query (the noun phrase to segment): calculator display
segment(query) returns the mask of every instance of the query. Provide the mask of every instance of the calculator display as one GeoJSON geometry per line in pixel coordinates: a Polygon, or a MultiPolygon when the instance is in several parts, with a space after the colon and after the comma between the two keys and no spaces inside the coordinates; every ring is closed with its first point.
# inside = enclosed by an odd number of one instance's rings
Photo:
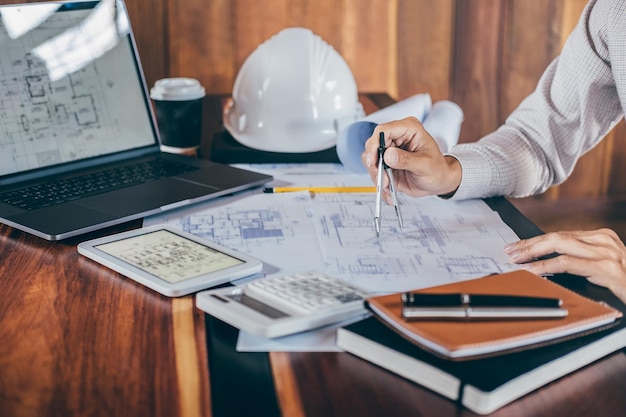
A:
{"type": "Polygon", "coordinates": [[[148,233],[98,245],[93,247],[170,283],[176,283],[245,263],[241,260],[166,230],[158,230],[148,233]]]}
{"type": "Polygon", "coordinates": [[[226,296],[236,302],[240,303],[272,319],[277,319],[287,317],[289,317],[289,315],[268,305],[257,300],[249,296],[244,293],[238,293],[226,296]]]}

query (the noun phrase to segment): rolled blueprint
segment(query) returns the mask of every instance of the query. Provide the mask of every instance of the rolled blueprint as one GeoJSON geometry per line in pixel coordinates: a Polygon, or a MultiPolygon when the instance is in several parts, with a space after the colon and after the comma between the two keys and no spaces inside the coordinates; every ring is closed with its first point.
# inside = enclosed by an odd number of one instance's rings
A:
{"type": "Polygon", "coordinates": [[[361,155],[365,147],[365,142],[372,134],[377,124],[370,121],[359,121],[349,125],[348,127],[340,131],[336,146],[336,150],[339,160],[345,168],[355,173],[368,173],[361,160],[361,155]]]}
{"type": "Polygon", "coordinates": [[[338,136],[336,147],[338,158],[345,167],[351,171],[357,173],[367,173],[367,169],[363,166],[360,158],[363,151],[365,142],[371,135],[377,124],[384,123],[393,120],[397,120],[412,116],[416,117],[418,120],[423,121],[431,110],[432,104],[431,98],[429,94],[418,94],[377,111],[367,116],[360,121],[353,123],[341,130],[338,136]]]}
{"type": "Polygon", "coordinates": [[[463,120],[463,111],[457,104],[446,100],[437,102],[433,105],[429,94],[418,94],[366,116],[363,120],[351,124],[339,132],[336,148],[339,159],[348,170],[357,173],[364,173],[368,172],[361,162],[361,155],[364,149],[366,140],[372,135],[375,128],[378,124],[413,116],[422,122],[424,127],[435,140],[443,153],[448,152],[454,145],[458,143],[461,125],[463,120]]]}
{"type": "Polygon", "coordinates": [[[434,104],[432,109],[423,122],[423,125],[426,130],[435,140],[443,153],[448,152],[452,147],[458,143],[461,126],[463,119],[463,111],[458,105],[450,101],[439,101],[434,104]]]}
{"type": "Polygon", "coordinates": [[[412,116],[416,117],[419,121],[424,121],[427,116],[430,112],[432,107],[432,101],[429,94],[417,94],[386,107],[368,115],[363,120],[378,124],[401,119],[412,116]]]}

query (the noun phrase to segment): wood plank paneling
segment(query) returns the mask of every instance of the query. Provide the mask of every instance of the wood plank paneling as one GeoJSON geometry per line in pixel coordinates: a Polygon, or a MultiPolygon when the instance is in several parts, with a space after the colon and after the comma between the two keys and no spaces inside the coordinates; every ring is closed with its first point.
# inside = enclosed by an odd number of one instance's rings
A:
{"type": "Polygon", "coordinates": [[[500,97],[499,114],[501,124],[524,98],[534,90],[540,77],[547,66],[558,54],[561,48],[560,25],[554,24],[554,17],[560,14],[561,1],[549,0],[519,0],[509,2],[509,6],[506,14],[502,58],[501,85],[499,92],[500,97]],[[529,22],[533,22],[532,30],[529,30],[529,22]]]}
{"type": "Polygon", "coordinates": [[[499,0],[463,0],[457,2],[454,67],[452,85],[452,100],[459,104],[464,111],[465,119],[461,131],[460,142],[472,142],[489,132],[493,131],[501,122],[499,100],[501,72],[501,53],[503,41],[502,36],[503,24],[507,9],[507,3],[499,0]]]}
{"type": "Polygon", "coordinates": [[[273,0],[269,14],[268,3],[251,0],[219,0],[208,2],[201,0],[188,0],[183,4],[175,0],[170,0],[168,25],[170,36],[170,75],[186,75],[200,79],[211,94],[228,94],[231,90],[238,72],[247,58],[258,46],[283,29],[290,27],[304,27],[310,29],[339,52],[353,71],[360,91],[389,91],[397,88],[396,75],[396,48],[388,47],[396,43],[396,32],[397,0],[340,0],[305,0],[301,1],[273,0]],[[377,64],[373,63],[372,57],[376,57],[377,64]]]}
{"type": "MultiPolygon", "coordinates": [[[[395,0],[276,0],[268,1],[246,0],[170,0],[164,1],[126,0],[148,85],[165,76],[187,76],[197,78],[204,84],[209,94],[229,94],[241,65],[257,46],[282,29],[294,26],[307,27],[335,48],[344,58],[353,72],[360,92],[381,92],[402,99],[418,93],[429,92],[434,100],[451,99],[463,107],[465,118],[461,133],[461,142],[474,141],[497,128],[526,95],[530,93],[549,62],[557,56],[565,40],[578,20],[587,0],[395,0]]],[[[626,155],[619,143],[626,129],[621,123],[600,145],[582,158],[568,181],[544,193],[543,198],[595,197],[626,194],[626,184],[620,162],[626,155]]],[[[12,0],[0,0],[0,4],[12,3],[12,0]]]]}
{"type": "MultiPolygon", "coordinates": [[[[253,0],[204,0],[168,1],[167,11],[158,2],[148,7],[147,0],[127,0],[149,84],[161,74],[193,76],[201,80],[210,94],[227,94],[231,91],[237,72],[250,53],[262,42],[285,27],[296,26],[308,27],[339,51],[349,64],[361,92],[385,92],[399,99],[427,91],[435,100],[450,99],[462,106],[465,115],[460,142],[474,141],[498,127],[534,87],[549,62],[557,56],[565,40],[578,20],[587,0],[391,0],[273,0],[270,4],[253,0]],[[159,51],[159,42],[167,42],[167,47],[159,51]],[[166,11],[161,31],[157,26],[166,11]]],[[[615,146],[618,133],[612,132],[600,145],[582,158],[568,181],[544,193],[542,198],[555,199],[581,196],[594,197],[626,193],[626,181],[618,163],[625,156],[621,146],[615,146]]]]}
{"type": "MultiPolygon", "coordinates": [[[[626,125],[624,121],[621,121],[612,132],[614,144],[611,154],[605,169],[608,169],[609,173],[609,182],[606,195],[619,198],[626,199],[626,148],[623,144],[626,137],[626,125]]],[[[626,234],[624,236],[626,239],[626,234]]]]}
{"type": "Polygon", "coordinates": [[[450,99],[454,49],[455,22],[455,0],[439,0],[435,2],[430,0],[400,0],[398,14],[398,52],[397,56],[398,90],[399,100],[420,93],[430,93],[433,102],[446,99],[450,99]]]}
{"type": "Polygon", "coordinates": [[[234,34],[231,26],[232,4],[231,0],[187,0],[183,2],[176,0],[168,0],[168,10],[167,31],[169,35],[169,44],[165,51],[169,55],[170,64],[168,76],[184,76],[199,79],[210,94],[220,94],[231,91],[235,66],[234,34]]]}
{"type": "Polygon", "coordinates": [[[147,86],[151,87],[156,80],[170,75],[169,64],[168,44],[170,37],[167,28],[167,16],[166,2],[162,1],[142,0],[126,0],[126,5],[133,30],[137,47],[144,70],[147,86]]]}
{"type": "Polygon", "coordinates": [[[397,59],[397,0],[342,0],[342,19],[337,25],[340,35],[340,44],[337,48],[353,71],[359,91],[364,92],[384,91],[397,98],[397,73],[396,69],[397,59]]]}
{"type": "MultiPolygon", "coordinates": [[[[510,7],[507,14],[504,45],[500,109],[500,123],[504,123],[509,114],[517,107],[524,98],[534,90],[541,75],[552,60],[559,54],[563,42],[561,28],[561,16],[563,12],[563,2],[559,0],[531,0],[521,1],[517,0],[509,3],[510,7]],[[529,29],[529,22],[533,22],[531,31],[529,29]]],[[[558,189],[554,188],[543,195],[547,197],[557,195],[558,189]]]]}

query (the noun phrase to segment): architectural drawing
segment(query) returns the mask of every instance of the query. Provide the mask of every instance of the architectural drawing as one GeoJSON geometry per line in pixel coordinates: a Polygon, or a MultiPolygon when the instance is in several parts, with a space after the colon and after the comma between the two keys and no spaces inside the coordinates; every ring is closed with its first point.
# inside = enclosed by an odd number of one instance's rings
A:
{"type": "Polygon", "coordinates": [[[206,206],[203,210],[186,209],[182,211],[146,219],[144,225],[160,223],[167,223],[174,226],[222,245],[250,255],[263,261],[265,265],[264,272],[270,274],[285,271],[321,270],[324,265],[317,241],[313,216],[308,205],[310,201],[308,193],[290,193],[279,197],[272,194],[260,194],[247,196],[243,198],[227,198],[206,206]]]}
{"type": "Polygon", "coordinates": [[[319,270],[347,280],[369,291],[376,292],[402,291],[473,278],[514,269],[503,252],[503,245],[518,238],[482,201],[450,202],[435,198],[409,198],[402,196],[401,202],[406,226],[400,231],[392,207],[384,207],[381,237],[377,239],[373,226],[373,194],[319,194],[310,199],[307,193],[286,193],[281,194],[255,194],[233,201],[226,200],[213,207],[153,218],[143,224],[166,222],[234,249],[247,253],[272,265],[276,272],[319,270]]]}
{"type": "Polygon", "coordinates": [[[511,270],[514,266],[509,263],[502,249],[507,241],[516,240],[516,236],[502,222],[482,201],[448,202],[435,198],[414,198],[400,196],[404,219],[404,228],[400,229],[391,206],[383,206],[380,238],[376,237],[372,221],[374,214],[373,196],[353,194],[319,195],[313,199],[313,210],[316,216],[317,235],[328,273],[349,279],[371,291],[400,291],[478,277],[492,273],[511,270]]]}

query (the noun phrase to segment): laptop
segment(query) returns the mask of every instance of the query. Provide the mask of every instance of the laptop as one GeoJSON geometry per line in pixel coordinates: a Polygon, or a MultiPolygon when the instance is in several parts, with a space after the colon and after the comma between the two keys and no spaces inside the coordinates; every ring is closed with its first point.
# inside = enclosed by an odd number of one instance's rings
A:
{"type": "Polygon", "coordinates": [[[271,180],[270,176],[186,156],[161,152],[158,130],[124,2],[117,0],[95,1],[50,2],[0,6],[0,222],[48,240],[60,240],[135,219],[262,185],[271,180]]]}

